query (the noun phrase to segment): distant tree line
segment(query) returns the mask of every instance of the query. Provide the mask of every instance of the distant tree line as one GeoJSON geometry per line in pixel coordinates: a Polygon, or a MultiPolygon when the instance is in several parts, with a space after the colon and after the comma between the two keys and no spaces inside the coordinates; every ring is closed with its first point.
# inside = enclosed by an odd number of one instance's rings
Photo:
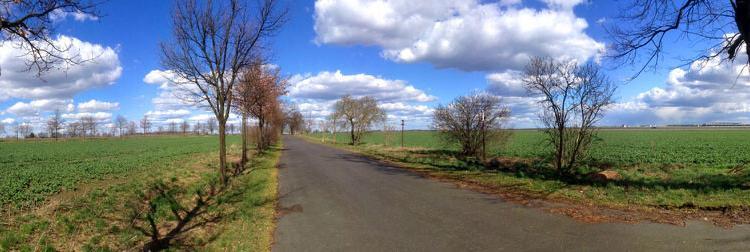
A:
{"type": "MultiPolygon", "coordinates": [[[[158,135],[210,135],[217,134],[217,124],[215,119],[208,119],[204,121],[197,121],[191,124],[188,120],[166,122],[159,124],[154,131],[154,123],[147,115],[138,121],[128,121],[126,117],[119,115],[110,123],[105,124],[103,121],[92,116],[84,116],[77,119],[65,119],[60,111],[56,110],[40,128],[29,122],[16,122],[9,124],[0,124],[0,134],[4,134],[8,137],[19,139],[48,138],[52,139],[67,138],[119,137],[158,135]]],[[[239,130],[235,124],[227,124],[227,130],[228,134],[240,134],[239,130]]]]}

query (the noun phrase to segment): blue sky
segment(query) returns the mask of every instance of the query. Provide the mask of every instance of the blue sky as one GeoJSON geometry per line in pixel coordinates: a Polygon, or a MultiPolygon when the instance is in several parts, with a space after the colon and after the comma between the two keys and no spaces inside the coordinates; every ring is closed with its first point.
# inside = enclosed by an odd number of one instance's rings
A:
{"type": "MultiPolygon", "coordinates": [[[[748,122],[750,87],[744,74],[736,86],[731,83],[737,76],[732,64],[716,63],[703,70],[686,67],[675,69],[682,62],[677,59],[707,48],[705,43],[672,36],[670,43],[675,45],[659,69],[645,73],[628,83],[623,81],[634,74],[640,65],[615,67],[603,56],[610,41],[603,27],[612,23],[619,6],[609,1],[555,0],[537,1],[504,0],[498,1],[456,0],[410,1],[321,0],[317,1],[288,1],[289,21],[272,41],[272,63],[279,66],[292,83],[288,99],[297,103],[306,115],[322,119],[330,110],[330,105],[340,94],[371,95],[381,100],[393,123],[404,118],[411,128],[427,128],[432,107],[473,91],[487,90],[506,99],[513,112],[511,127],[537,127],[534,99],[519,92],[518,72],[528,56],[548,56],[601,62],[612,79],[621,84],[617,94],[618,100],[602,123],[610,125],[686,123],[716,121],[733,121],[748,122]]],[[[169,99],[170,89],[162,85],[161,72],[159,43],[171,38],[171,1],[111,0],[100,6],[101,16],[98,20],[70,15],[57,22],[57,34],[73,40],[75,44],[106,56],[97,58],[96,63],[60,73],[51,73],[42,83],[23,73],[12,73],[18,61],[8,47],[0,51],[0,64],[3,68],[0,86],[8,91],[0,94],[0,122],[28,122],[40,127],[53,109],[62,109],[70,121],[84,115],[95,115],[105,126],[117,114],[136,121],[146,113],[159,123],[187,120],[191,122],[205,120],[209,113],[169,99]]]]}

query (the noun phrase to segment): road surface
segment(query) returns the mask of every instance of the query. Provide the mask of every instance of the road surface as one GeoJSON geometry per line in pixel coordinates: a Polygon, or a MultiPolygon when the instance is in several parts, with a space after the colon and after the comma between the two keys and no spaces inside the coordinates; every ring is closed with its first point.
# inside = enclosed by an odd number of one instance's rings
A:
{"type": "Polygon", "coordinates": [[[273,251],[541,251],[747,251],[750,247],[750,226],[740,226],[727,230],[702,222],[693,222],[684,227],[662,224],[591,224],[581,223],[564,216],[548,213],[541,210],[506,202],[492,195],[459,189],[454,185],[422,178],[405,170],[386,166],[356,154],[291,137],[284,136],[285,149],[282,155],[279,174],[280,215],[275,233],[273,251]]]}

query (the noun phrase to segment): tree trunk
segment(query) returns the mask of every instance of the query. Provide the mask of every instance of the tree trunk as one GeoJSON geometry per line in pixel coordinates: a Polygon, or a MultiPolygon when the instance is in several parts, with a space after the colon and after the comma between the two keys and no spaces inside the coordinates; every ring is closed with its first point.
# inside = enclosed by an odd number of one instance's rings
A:
{"type": "Polygon", "coordinates": [[[333,124],[333,128],[332,132],[333,142],[335,144],[337,143],[336,138],[336,134],[337,126],[335,117],[334,116],[333,124]]]}
{"type": "Polygon", "coordinates": [[[351,131],[350,129],[351,139],[351,144],[354,145],[357,141],[356,137],[355,139],[355,134],[354,123],[350,121],[351,131]]]}
{"type": "Polygon", "coordinates": [[[226,119],[219,119],[219,143],[220,151],[219,155],[220,161],[219,170],[220,174],[220,178],[223,185],[226,185],[227,181],[226,173],[226,134],[225,129],[226,123],[226,119]]]}
{"type": "Polygon", "coordinates": [[[558,132],[559,136],[558,140],[557,153],[555,166],[558,171],[558,175],[560,176],[564,176],[563,165],[564,142],[565,127],[561,126],[559,127],[558,128],[558,132]]]}
{"type": "Polygon", "coordinates": [[[240,165],[242,166],[246,163],[248,159],[247,154],[247,115],[246,113],[242,113],[241,126],[241,135],[242,139],[241,143],[242,145],[242,149],[240,165]]]}
{"type": "MultiPolygon", "coordinates": [[[[737,0],[736,2],[735,17],[735,21],[737,25],[739,31],[745,43],[746,48],[750,47],[750,0],[737,0]]],[[[750,56],[750,49],[746,53],[750,56]]]]}
{"type": "Polygon", "coordinates": [[[265,121],[263,117],[259,117],[258,120],[258,131],[259,129],[258,138],[258,143],[257,148],[258,146],[258,151],[261,151],[265,149],[265,141],[266,139],[264,135],[264,127],[265,121]]]}

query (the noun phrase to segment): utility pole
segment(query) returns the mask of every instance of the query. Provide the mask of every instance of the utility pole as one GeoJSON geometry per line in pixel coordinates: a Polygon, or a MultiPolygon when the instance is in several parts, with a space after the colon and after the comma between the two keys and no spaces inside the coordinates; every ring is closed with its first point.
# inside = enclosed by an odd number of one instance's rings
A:
{"type": "Polygon", "coordinates": [[[404,148],[404,128],[405,122],[402,118],[401,123],[401,148],[404,148]]]}

